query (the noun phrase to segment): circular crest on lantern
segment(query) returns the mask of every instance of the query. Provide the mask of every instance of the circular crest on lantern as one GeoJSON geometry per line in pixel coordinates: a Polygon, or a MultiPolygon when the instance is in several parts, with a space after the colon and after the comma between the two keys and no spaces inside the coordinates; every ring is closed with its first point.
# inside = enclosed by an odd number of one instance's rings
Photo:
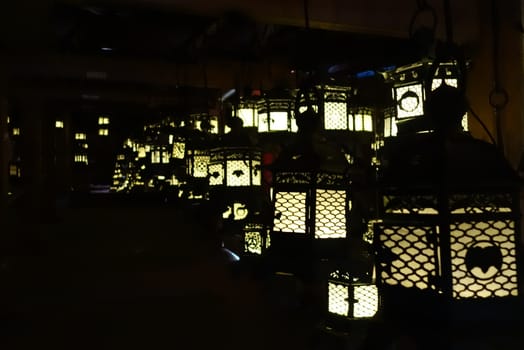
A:
{"type": "Polygon", "coordinates": [[[465,263],[469,273],[470,273],[476,278],[480,280],[489,280],[496,276],[502,268],[503,260],[501,251],[497,244],[492,241],[485,240],[481,241],[478,241],[467,248],[465,259],[465,263]]]}

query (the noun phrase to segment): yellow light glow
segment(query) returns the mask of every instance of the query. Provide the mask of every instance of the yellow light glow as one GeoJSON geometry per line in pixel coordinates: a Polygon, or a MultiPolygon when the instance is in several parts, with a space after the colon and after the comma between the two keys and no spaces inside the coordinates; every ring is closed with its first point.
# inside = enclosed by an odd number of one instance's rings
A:
{"type": "Polygon", "coordinates": [[[287,131],[288,129],[288,113],[286,112],[270,112],[270,122],[269,126],[271,131],[287,131]]]}
{"type": "Polygon", "coordinates": [[[98,119],[98,125],[109,125],[110,122],[109,117],[101,116],[98,119]]]}
{"type": "Polygon", "coordinates": [[[56,120],[55,123],[55,128],[63,128],[64,126],[64,122],[61,120],[56,120]]]}
{"type": "Polygon", "coordinates": [[[245,232],[244,243],[244,252],[260,255],[262,254],[262,250],[263,242],[260,232],[253,231],[251,232],[245,232]]]}
{"type": "Polygon", "coordinates": [[[275,210],[274,231],[297,233],[306,233],[306,192],[277,192],[275,195],[275,210]]]}
{"type": "Polygon", "coordinates": [[[172,154],[173,158],[178,159],[183,159],[185,156],[185,143],[183,142],[174,142],[173,145],[172,154]]]}
{"type": "Polygon", "coordinates": [[[164,164],[168,164],[170,161],[170,154],[171,156],[170,152],[164,151],[162,151],[162,163],[164,164]]]}
{"type": "Polygon", "coordinates": [[[145,158],[147,155],[145,147],[139,147],[138,150],[138,157],[141,158],[145,158]]]}
{"type": "Polygon", "coordinates": [[[348,130],[348,126],[347,105],[345,102],[325,102],[324,106],[325,110],[324,114],[324,124],[326,130],[348,130]]]}
{"type": "Polygon", "coordinates": [[[78,140],[85,140],[87,139],[87,135],[84,133],[75,133],[75,139],[78,140]]]}
{"type": "Polygon", "coordinates": [[[329,190],[317,189],[316,194],[315,237],[319,239],[334,238],[345,238],[347,233],[346,224],[346,195],[345,191],[337,190],[329,190]]]}
{"type": "Polygon", "coordinates": [[[353,317],[358,318],[367,318],[375,316],[378,310],[379,302],[379,297],[378,290],[377,286],[373,285],[364,285],[360,286],[356,286],[354,290],[354,295],[357,302],[354,304],[353,317]]]}
{"type": "Polygon", "coordinates": [[[161,152],[157,150],[151,152],[151,163],[156,164],[160,163],[161,161],[161,152]]]}
{"type": "Polygon", "coordinates": [[[250,186],[250,171],[249,162],[242,160],[227,160],[227,186],[250,186]]]}
{"type": "Polygon", "coordinates": [[[397,124],[396,123],[396,119],[393,117],[386,117],[384,120],[384,136],[387,137],[396,136],[398,132],[397,124]]]}
{"type": "Polygon", "coordinates": [[[212,186],[219,185],[223,185],[224,183],[224,170],[221,164],[212,164],[210,165],[209,166],[209,175],[210,173],[209,184],[212,186]]]}
{"type": "Polygon", "coordinates": [[[243,122],[243,126],[246,127],[257,127],[257,110],[254,108],[240,108],[238,111],[237,115],[243,122]]]}
{"type": "Polygon", "coordinates": [[[88,164],[88,159],[87,155],[83,154],[76,154],[74,157],[75,164],[76,163],[83,163],[88,164]]]}
{"type": "Polygon", "coordinates": [[[349,295],[349,287],[346,285],[329,282],[328,285],[328,312],[336,314],[343,316],[349,316],[349,303],[348,299],[349,295]]]}
{"type": "Polygon", "coordinates": [[[109,134],[109,130],[107,129],[99,129],[99,133],[98,131],[99,136],[108,136],[109,134]]]}
{"type": "Polygon", "coordinates": [[[20,135],[21,131],[20,132],[20,128],[13,128],[12,133],[14,136],[20,135]]]}
{"type": "Polygon", "coordinates": [[[125,160],[125,155],[121,154],[117,155],[117,160],[125,160]]]}
{"type": "Polygon", "coordinates": [[[262,132],[261,133],[270,131],[269,130],[269,122],[267,117],[267,113],[263,112],[265,113],[259,113],[258,116],[258,132],[262,132]]]}
{"type": "Polygon", "coordinates": [[[9,168],[9,175],[12,176],[17,176],[18,174],[18,166],[16,165],[10,165],[9,168]]]}

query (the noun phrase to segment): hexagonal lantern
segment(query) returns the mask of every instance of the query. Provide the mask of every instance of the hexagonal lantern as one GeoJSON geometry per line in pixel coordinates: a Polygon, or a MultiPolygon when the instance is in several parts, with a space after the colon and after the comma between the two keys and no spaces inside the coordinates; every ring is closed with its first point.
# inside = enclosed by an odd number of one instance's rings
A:
{"type": "MultiPolygon", "coordinates": [[[[399,67],[392,71],[386,73],[386,81],[393,83],[392,93],[396,108],[396,117],[394,125],[384,124],[392,131],[397,127],[399,134],[412,132],[414,130],[421,132],[427,131],[432,127],[424,124],[425,119],[421,117],[425,114],[425,107],[426,95],[444,83],[450,86],[457,87],[459,82],[459,68],[456,61],[438,62],[430,60],[425,60],[409,65],[399,67]],[[436,63],[439,67],[431,67],[436,63]]],[[[467,121],[467,116],[465,113],[462,120],[462,126],[464,130],[468,130],[467,121]]]]}
{"type": "Polygon", "coordinates": [[[257,108],[258,100],[253,98],[241,98],[238,104],[235,109],[235,116],[239,118],[243,121],[243,128],[258,128],[258,122],[259,124],[258,115],[258,110],[257,108]]]}
{"type": "Polygon", "coordinates": [[[376,227],[375,236],[377,251],[379,280],[383,285],[434,293],[452,301],[490,302],[515,297],[519,294],[518,274],[520,218],[519,201],[519,180],[516,173],[494,145],[473,138],[462,130],[460,123],[467,106],[462,91],[445,85],[430,94],[423,123],[419,124],[420,129],[412,129],[412,134],[405,134],[385,141],[379,177],[381,223],[376,227]],[[418,133],[429,125],[434,132],[418,133]]]}
{"type": "Polygon", "coordinates": [[[365,319],[373,318],[377,314],[379,307],[379,293],[377,285],[373,284],[370,279],[363,279],[356,277],[344,269],[337,269],[330,273],[327,281],[328,311],[332,316],[339,319],[339,321],[365,319]]]}
{"type": "Polygon", "coordinates": [[[302,103],[316,95],[307,91],[298,93],[295,105],[299,129],[294,143],[283,149],[273,166],[273,195],[274,217],[271,235],[271,256],[291,264],[293,268],[302,269],[304,261],[309,261],[315,256],[327,256],[345,248],[343,242],[348,236],[348,219],[351,208],[349,185],[348,164],[341,149],[320,134],[319,130],[322,122],[320,114],[316,112],[314,107],[319,101],[307,101],[306,108],[300,113],[302,103]]]}

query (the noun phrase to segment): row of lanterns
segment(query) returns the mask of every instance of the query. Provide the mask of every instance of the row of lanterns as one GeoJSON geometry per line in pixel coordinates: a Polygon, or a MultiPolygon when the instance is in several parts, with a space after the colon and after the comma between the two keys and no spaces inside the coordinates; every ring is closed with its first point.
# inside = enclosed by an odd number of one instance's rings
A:
{"type": "MultiPolygon", "coordinates": [[[[391,287],[430,293],[445,298],[446,304],[469,300],[480,303],[518,296],[519,290],[518,278],[520,217],[518,176],[494,146],[472,138],[462,127],[466,111],[453,61],[432,68],[430,61],[385,73],[386,80],[393,84],[394,112],[384,114],[384,133],[380,135],[379,166],[372,198],[379,199],[370,205],[360,198],[365,191],[355,186],[352,177],[356,166],[350,162],[343,149],[325,134],[337,130],[375,132],[372,107],[350,105],[352,90],[345,88],[307,86],[298,92],[295,101],[261,98],[257,101],[247,99],[240,102],[235,114],[247,128],[255,128],[261,133],[274,131],[294,133],[294,141],[285,147],[271,166],[272,180],[270,194],[263,189],[262,151],[255,145],[228,143],[199,148],[182,138],[173,147],[173,156],[185,160],[191,176],[207,179],[211,197],[219,200],[225,217],[242,224],[244,256],[261,256],[272,268],[302,276],[310,274],[320,265],[323,270],[327,296],[327,311],[336,318],[353,319],[373,318],[379,310],[379,293],[391,287]],[[362,265],[351,252],[369,253],[362,265]],[[306,96],[320,96],[320,100],[302,99],[306,96]],[[428,71],[436,73],[426,80],[428,71]],[[269,206],[270,218],[264,214],[269,206]]],[[[409,301],[394,300],[408,305],[409,301]]]]}

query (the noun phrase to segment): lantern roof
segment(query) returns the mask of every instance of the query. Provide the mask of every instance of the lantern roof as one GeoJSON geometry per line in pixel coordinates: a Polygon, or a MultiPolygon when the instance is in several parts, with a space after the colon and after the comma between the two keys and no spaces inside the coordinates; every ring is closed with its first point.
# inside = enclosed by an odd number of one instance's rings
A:
{"type": "Polygon", "coordinates": [[[398,137],[387,142],[383,150],[382,162],[383,166],[379,175],[380,183],[384,186],[410,188],[429,188],[439,184],[446,185],[450,188],[474,188],[479,186],[488,187],[509,187],[516,186],[519,181],[519,176],[495,145],[472,137],[465,133],[459,133],[444,137],[437,133],[423,133],[398,137]]]}

